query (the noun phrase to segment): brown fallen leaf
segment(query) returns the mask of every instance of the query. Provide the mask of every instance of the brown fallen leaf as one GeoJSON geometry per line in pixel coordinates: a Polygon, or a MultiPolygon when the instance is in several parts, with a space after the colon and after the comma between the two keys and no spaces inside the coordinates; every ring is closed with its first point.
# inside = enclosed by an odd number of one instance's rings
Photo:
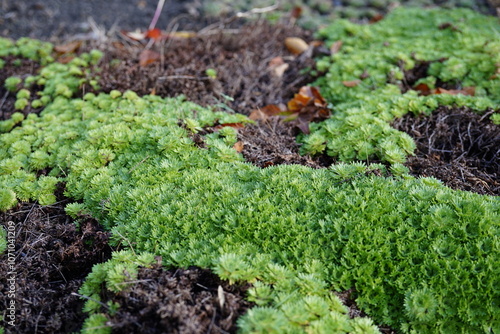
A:
{"type": "Polygon", "coordinates": [[[281,78],[286,70],[289,68],[289,64],[285,63],[275,67],[272,72],[273,75],[278,78],[281,78]]]}
{"type": "Polygon", "coordinates": [[[295,126],[300,129],[303,133],[308,134],[309,132],[309,123],[325,120],[330,116],[330,112],[328,108],[325,100],[321,95],[318,88],[309,86],[304,86],[300,88],[299,93],[294,95],[294,98],[289,101],[287,105],[288,113],[289,115],[283,121],[293,121],[295,126]]]}
{"type": "Polygon", "coordinates": [[[62,64],[66,64],[72,61],[75,57],[74,55],[69,55],[63,54],[63,55],[57,58],[57,62],[58,62],[62,64]]]}
{"type": "Polygon", "coordinates": [[[303,40],[301,38],[295,37],[289,37],[285,39],[285,45],[286,47],[292,54],[297,55],[301,54],[309,48],[308,44],[303,40]]]}
{"type": "Polygon", "coordinates": [[[159,53],[155,51],[151,50],[144,50],[140,53],[139,58],[139,65],[143,67],[155,62],[158,61],[161,57],[159,53]]]}
{"type": "Polygon", "coordinates": [[[273,76],[278,77],[278,78],[283,76],[284,72],[289,68],[289,64],[285,63],[282,57],[278,56],[271,59],[268,66],[269,69],[273,75],[273,76]]]}
{"type": "Polygon", "coordinates": [[[413,90],[418,91],[420,95],[424,96],[431,95],[432,93],[432,92],[428,85],[424,83],[421,83],[413,87],[413,90]]]}
{"type": "Polygon", "coordinates": [[[82,41],[74,41],[61,45],[55,46],[54,49],[58,54],[64,54],[73,53],[77,51],[81,46],[82,45],[82,41]]]}
{"type": "Polygon", "coordinates": [[[172,32],[165,34],[162,35],[162,38],[166,39],[170,38],[175,39],[184,39],[189,38],[196,37],[196,32],[190,31],[175,31],[177,32],[172,32]]]}
{"type": "Polygon", "coordinates": [[[257,120],[264,120],[268,118],[268,116],[260,109],[256,109],[252,110],[249,116],[249,119],[256,121],[257,120]]]}
{"type": "Polygon", "coordinates": [[[342,40],[338,40],[331,45],[330,50],[330,51],[332,55],[335,54],[340,51],[341,48],[343,43],[342,40]]]}
{"type": "Polygon", "coordinates": [[[121,30],[120,33],[124,36],[128,38],[133,40],[138,41],[142,40],[146,38],[146,33],[148,32],[142,32],[139,30],[128,32],[130,31],[121,30]]]}
{"type": "Polygon", "coordinates": [[[461,32],[461,30],[456,26],[449,22],[447,22],[440,24],[438,27],[438,29],[442,30],[447,29],[451,29],[449,30],[461,32]]]}
{"type": "Polygon", "coordinates": [[[317,87],[303,86],[286,105],[282,104],[276,105],[268,105],[262,108],[252,111],[249,118],[253,120],[265,120],[273,116],[277,116],[282,117],[282,120],[288,122],[293,122],[294,125],[304,133],[309,134],[309,123],[324,120],[331,116],[325,100],[321,95],[317,87]]]}
{"type": "Polygon", "coordinates": [[[384,17],[382,14],[378,13],[379,14],[375,14],[369,21],[370,25],[371,24],[381,21],[384,17]]]}
{"type": "Polygon", "coordinates": [[[319,40],[314,40],[310,42],[309,45],[315,48],[316,48],[320,47],[324,45],[324,42],[319,40]]]}
{"type": "Polygon", "coordinates": [[[354,87],[360,84],[361,82],[361,80],[357,79],[356,80],[346,81],[342,81],[342,84],[347,87],[352,88],[350,87],[354,87]]]}
{"type": "Polygon", "coordinates": [[[280,114],[287,111],[287,107],[283,104],[279,104],[279,105],[274,104],[272,105],[267,105],[261,108],[253,110],[248,117],[252,120],[265,120],[269,118],[269,117],[281,115],[280,114]]]}
{"type": "Polygon", "coordinates": [[[239,141],[237,141],[233,146],[233,147],[237,152],[241,153],[243,151],[244,147],[244,146],[243,142],[239,141]]]}
{"type": "Polygon", "coordinates": [[[294,112],[300,111],[304,107],[309,105],[313,105],[317,107],[322,107],[326,106],[326,102],[319,92],[319,90],[315,87],[308,86],[304,86],[300,88],[299,93],[294,95],[294,98],[289,101],[287,105],[289,111],[294,112]]]}
{"type": "Polygon", "coordinates": [[[272,58],[269,62],[268,68],[269,66],[269,68],[281,65],[285,63],[285,62],[281,56],[279,56],[272,58]]]}
{"type": "Polygon", "coordinates": [[[437,88],[431,92],[433,93],[431,94],[443,94],[456,95],[460,94],[464,95],[473,96],[475,95],[475,87],[464,87],[463,89],[459,90],[449,90],[441,88],[437,88]]]}

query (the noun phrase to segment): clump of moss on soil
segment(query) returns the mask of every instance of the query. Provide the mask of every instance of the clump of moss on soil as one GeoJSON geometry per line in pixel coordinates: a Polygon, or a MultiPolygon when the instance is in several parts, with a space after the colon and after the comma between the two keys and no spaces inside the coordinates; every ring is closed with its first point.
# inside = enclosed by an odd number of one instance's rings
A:
{"type": "MultiPolygon", "coordinates": [[[[113,234],[113,242],[129,249],[130,262],[150,254],[161,255],[165,265],[185,267],[193,265],[211,268],[219,277],[234,283],[253,282],[247,297],[257,305],[238,321],[242,332],[294,330],[319,332],[333,328],[347,332],[378,332],[370,318],[349,319],[347,310],[331,291],[355,288],[356,300],[362,309],[379,323],[385,323],[402,331],[443,332],[494,330],[499,310],[496,304],[499,273],[495,264],[498,245],[499,198],[451,190],[433,178],[414,179],[405,167],[396,163],[389,167],[379,164],[337,164],[328,169],[312,169],[301,166],[276,166],[260,169],[245,162],[233,147],[239,133],[229,124],[249,122],[244,116],[213,111],[180,99],[166,99],[156,96],[140,97],[132,92],[111,91],[107,94],[87,94],[82,98],[69,99],[64,89],[56,90],[40,116],[33,114],[10,127],[0,138],[8,149],[3,151],[2,182],[24,198],[52,202],[57,183],[64,182],[66,195],[78,201],[66,206],[66,211],[75,218],[89,215],[99,220],[113,234]],[[34,188],[28,186],[32,180],[38,180],[34,188]]],[[[111,286],[98,286],[95,297],[111,296],[109,306],[89,317],[90,328],[95,323],[105,324],[121,311],[112,293],[121,292],[111,286]]],[[[125,263],[113,263],[112,280],[129,287],[137,278],[125,263]]],[[[97,266],[86,282],[90,284],[103,266],[97,266]]]]}
{"type": "Polygon", "coordinates": [[[276,6],[276,1],[269,0],[255,1],[247,1],[243,0],[233,1],[226,0],[210,1],[205,0],[201,2],[200,10],[208,17],[232,16],[237,12],[246,12],[256,8],[267,8],[272,10],[263,14],[269,21],[278,20],[284,16],[294,15],[298,16],[297,23],[302,26],[309,29],[314,29],[338,19],[350,19],[359,22],[365,22],[379,20],[385,15],[393,9],[399,6],[410,7],[440,7],[448,9],[459,7],[471,9],[486,14],[494,13],[494,10],[488,5],[487,1],[459,0],[446,0],[442,1],[424,0],[404,0],[400,1],[388,0],[337,0],[333,1],[325,0],[297,0],[280,3],[276,6]]]}
{"type": "MultiPolygon", "coordinates": [[[[357,25],[344,20],[335,23],[319,32],[320,36],[326,38],[328,45],[336,45],[338,49],[334,54],[317,61],[318,70],[326,73],[315,82],[333,109],[333,116],[324,122],[311,124],[311,134],[303,138],[303,152],[313,154],[324,152],[343,161],[378,159],[385,161],[403,163],[415,149],[414,142],[407,133],[397,131],[390,126],[390,122],[411,112],[415,115],[428,115],[440,105],[465,106],[480,113],[500,109],[500,78],[497,74],[500,62],[500,45],[498,38],[500,27],[496,19],[485,17],[468,10],[443,10],[397,9],[383,20],[371,25],[357,25]]],[[[498,114],[490,113],[491,122],[496,122],[498,114]]]]}

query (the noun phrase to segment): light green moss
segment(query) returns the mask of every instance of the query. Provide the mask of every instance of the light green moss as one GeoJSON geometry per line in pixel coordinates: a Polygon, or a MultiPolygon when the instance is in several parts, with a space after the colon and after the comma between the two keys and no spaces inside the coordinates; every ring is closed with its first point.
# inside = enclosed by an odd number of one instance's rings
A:
{"type": "Polygon", "coordinates": [[[0,254],[3,254],[7,248],[7,233],[3,227],[0,227],[0,254]]]}
{"type": "MultiPolygon", "coordinates": [[[[402,164],[393,164],[390,178],[382,165],[342,164],[319,170],[293,165],[260,169],[247,163],[232,147],[236,137],[234,129],[228,128],[201,136],[207,148],[199,148],[190,137],[201,128],[217,124],[250,122],[245,116],[212,111],[179,98],[165,99],[155,96],[138,97],[136,93],[86,94],[83,99],[69,98],[65,88],[55,84],[67,69],[53,63],[41,70],[39,76],[45,78],[47,105],[40,115],[30,114],[15,128],[13,118],[0,125],[7,132],[0,135],[0,199],[5,211],[18,200],[37,200],[46,204],[54,200],[53,193],[58,182],[66,183],[66,195],[79,202],[66,208],[73,217],[90,214],[113,232],[113,243],[135,247],[128,252],[115,253],[113,261],[95,266],[81,293],[94,299],[85,308],[91,312],[104,312],[95,301],[104,284],[111,294],[129,285],[123,270],[133,273],[138,264],[135,254],[161,255],[166,265],[185,266],[196,265],[214,270],[220,277],[235,282],[246,281],[255,283],[248,296],[259,305],[238,321],[242,332],[285,332],[289,327],[295,332],[321,332],[330,328],[351,332],[376,332],[370,320],[348,319],[345,310],[331,291],[355,288],[358,305],[375,320],[406,332],[431,333],[459,330],[471,333],[498,329],[500,275],[497,255],[500,250],[500,202],[498,198],[451,190],[435,179],[410,177],[402,164]],[[48,176],[37,177],[42,168],[48,176]],[[370,172],[378,169],[385,178],[370,172]]],[[[369,113],[370,100],[348,99],[335,113],[346,112],[338,121],[359,129],[359,136],[378,135],[375,141],[365,140],[345,157],[375,150],[388,160],[398,161],[410,151],[412,142],[387,128],[387,123],[410,104],[406,98],[391,100],[398,91],[395,86],[385,85],[387,72],[381,77],[374,66],[373,85],[380,80],[383,103],[369,113]],[[386,111],[387,104],[399,102],[404,106],[386,111]]],[[[344,23],[334,29],[370,39],[371,30],[344,23]]],[[[107,315],[96,313],[87,318],[85,330],[107,323],[107,315]]],[[[313,130],[335,135],[338,125],[327,121],[313,130]]],[[[354,49],[355,40],[346,39],[344,53],[354,49]]],[[[492,86],[484,86],[484,104],[490,103],[489,90],[492,86]]],[[[81,74],[73,70],[65,80],[72,82],[81,74]]],[[[358,93],[344,92],[347,96],[365,96],[362,84],[358,93]]],[[[322,142],[316,137],[313,148],[320,151],[322,142]]],[[[84,66],[89,60],[81,59],[73,66],[84,66]]]]}
{"type": "MultiPolygon", "coordinates": [[[[387,178],[364,175],[372,169],[383,169],[381,165],[342,164],[316,171],[303,166],[280,166],[262,169],[243,162],[241,157],[232,147],[234,129],[203,136],[208,148],[200,150],[190,138],[191,132],[178,119],[193,119],[199,128],[221,123],[245,122],[244,116],[211,111],[180,99],[164,99],[153,96],[138,97],[126,92],[122,98],[101,94],[85,100],[57,97],[39,116],[31,115],[19,126],[0,136],[2,146],[14,149],[0,152],[5,165],[0,180],[3,189],[10,189],[35,199],[50,193],[58,181],[66,182],[66,195],[83,202],[67,209],[75,216],[84,213],[97,217],[105,227],[112,230],[114,242],[134,246],[136,252],[148,252],[162,256],[167,263],[179,266],[196,265],[213,268],[222,278],[272,284],[270,294],[262,298],[261,306],[279,314],[300,314],[298,310],[282,308],[280,292],[294,291],[299,284],[304,295],[313,294],[322,298],[328,295],[328,288],[345,289],[355,287],[359,294],[357,303],[379,322],[433,332],[445,319],[452,319],[472,331],[479,326],[493,326],[489,319],[499,313],[492,302],[497,296],[493,288],[486,293],[475,290],[479,280],[487,289],[497,284],[498,271],[493,254],[498,251],[498,225],[494,223],[500,219],[500,204],[497,198],[449,190],[434,179],[413,179],[401,165],[394,165],[391,170],[398,178],[387,178]],[[403,307],[405,300],[425,286],[436,299],[435,321],[425,326],[403,307]],[[51,168],[50,177],[36,179],[37,168],[51,168]],[[282,266],[285,271],[279,274],[270,263],[282,266]],[[31,178],[36,178],[33,188],[25,187],[31,178]],[[298,277],[293,279],[276,279],[277,275],[298,277]]],[[[306,326],[294,315],[297,326],[303,329],[312,326],[313,320],[306,326]]]]}
{"type": "Polygon", "coordinates": [[[494,75],[500,62],[500,25],[496,19],[480,15],[469,10],[438,10],[398,9],[376,24],[360,25],[343,20],[339,20],[319,32],[319,36],[327,40],[327,45],[341,40],[342,46],[339,52],[318,61],[318,70],[326,72],[316,83],[334,111],[332,117],[324,122],[310,124],[311,135],[302,137],[302,153],[316,154],[324,152],[343,161],[362,160],[376,158],[393,163],[404,162],[407,156],[413,153],[415,145],[408,135],[392,128],[389,123],[394,119],[411,112],[417,115],[428,115],[440,105],[467,106],[481,113],[488,108],[500,109],[500,77],[494,75]],[[475,96],[440,94],[420,97],[414,89],[402,94],[400,88],[404,83],[404,71],[412,69],[420,61],[432,61],[427,74],[419,83],[427,83],[432,89],[437,81],[452,83],[462,87],[475,86],[475,96]],[[353,87],[345,86],[343,82],[361,79],[360,83],[353,87]]]}

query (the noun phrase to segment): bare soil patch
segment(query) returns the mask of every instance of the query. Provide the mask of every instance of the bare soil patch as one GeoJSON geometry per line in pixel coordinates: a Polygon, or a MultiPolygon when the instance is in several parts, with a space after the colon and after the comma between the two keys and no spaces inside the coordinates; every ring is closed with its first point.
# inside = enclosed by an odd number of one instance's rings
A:
{"type": "MultiPolygon", "coordinates": [[[[76,1],[46,0],[27,0],[23,1],[3,0],[0,4],[0,36],[7,36],[13,38],[28,37],[46,40],[50,40],[73,38],[98,38],[99,31],[111,31],[121,29],[134,30],[138,28],[147,28],[156,11],[157,1],[130,1],[116,0],[102,1],[98,0],[76,1]]],[[[192,29],[199,26],[194,16],[189,20],[184,20],[183,16],[188,15],[192,1],[166,1],[162,14],[158,22],[158,27],[165,29],[173,19],[182,24],[182,29],[192,29]]]]}

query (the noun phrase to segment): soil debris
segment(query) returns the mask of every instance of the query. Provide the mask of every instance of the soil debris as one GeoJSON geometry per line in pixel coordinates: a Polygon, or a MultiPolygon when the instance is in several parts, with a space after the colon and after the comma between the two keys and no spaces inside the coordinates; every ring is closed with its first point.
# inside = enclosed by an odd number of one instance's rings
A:
{"type": "Polygon", "coordinates": [[[174,269],[168,270],[156,263],[153,268],[140,268],[138,273],[137,282],[132,287],[117,294],[108,296],[109,300],[119,304],[120,308],[108,323],[113,329],[114,333],[174,333],[182,334],[213,333],[236,333],[236,320],[253,304],[244,300],[245,294],[249,286],[229,285],[227,281],[222,281],[209,270],[192,267],[185,269],[174,269]],[[219,298],[222,293],[224,298],[219,298]]]}
{"type": "Polygon", "coordinates": [[[15,267],[16,291],[14,299],[8,298],[7,290],[9,286],[7,280],[11,271],[4,253],[0,262],[0,310],[4,320],[0,322],[7,333],[68,333],[78,331],[85,320],[82,311],[83,301],[70,294],[78,291],[84,279],[94,264],[107,260],[112,252],[108,245],[109,233],[104,231],[95,220],[87,218],[79,222],[79,228],[70,217],[65,214],[63,201],[51,206],[41,206],[35,203],[22,203],[17,209],[0,214],[0,224],[6,227],[9,221],[15,222],[15,238],[16,252],[15,267]],[[15,300],[16,310],[15,328],[8,324],[4,315],[11,300],[15,300]]]}
{"type": "Polygon", "coordinates": [[[298,164],[308,166],[314,168],[320,168],[327,167],[333,163],[333,158],[323,155],[312,158],[308,156],[301,156],[299,153],[299,146],[296,141],[297,129],[291,122],[284,122],[278,117],[271,117],[264,121],[258,121],[257,125],[248,125],[243,128],[238,130],[238,139],[243,143],[243,149],[242,153],[246,160],[262,168],[282,164],[298,164]]]}

